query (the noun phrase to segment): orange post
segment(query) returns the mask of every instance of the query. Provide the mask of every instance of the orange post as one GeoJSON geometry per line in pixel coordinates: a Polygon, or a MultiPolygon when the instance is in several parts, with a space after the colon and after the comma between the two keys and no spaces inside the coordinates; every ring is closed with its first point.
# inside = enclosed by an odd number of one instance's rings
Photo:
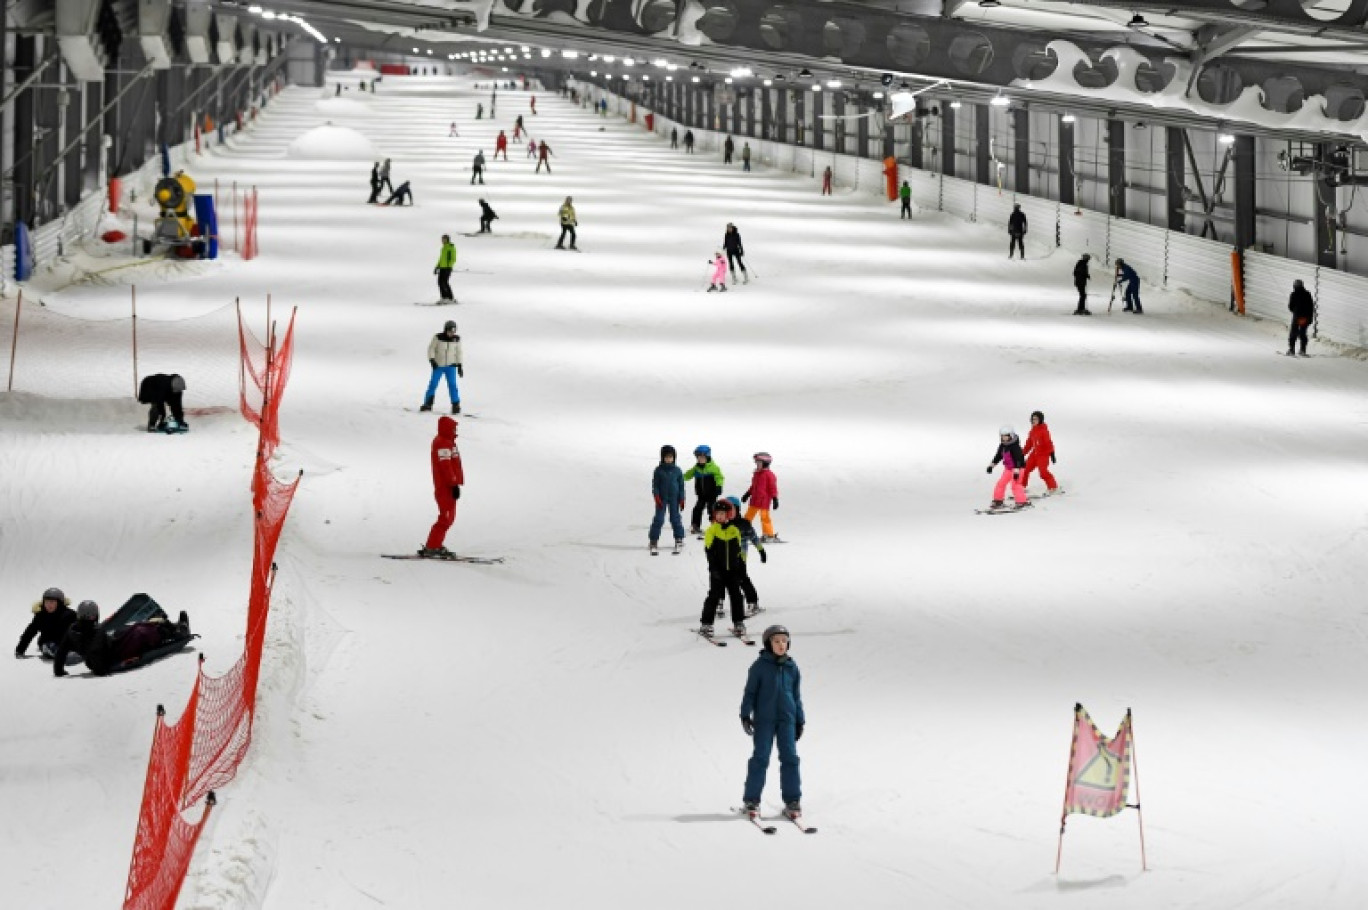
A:
{"type": "Polygon", "coordinates": [[[896,201],[898,198],[898,167],[896,158],[892,157],[884,158],[884,172],[886,179],[886,189],[888,201],[896,201]]]}
{"type": "Polygon", "coordinates": [[[110,177],[108,185],[108,206],[110,214],[118,214],[121,198],[121,178],[117,177],[110,177]]]}
{"type": "Polygon", "coordinates": [[[1232,291],[1236,310],[1239,315],[1245,315],[1245,300],[1243,288],[1242,269],[1242,255],[1239,249],[1232,249],[1231,254],[1232,282],[1232,291]]]}

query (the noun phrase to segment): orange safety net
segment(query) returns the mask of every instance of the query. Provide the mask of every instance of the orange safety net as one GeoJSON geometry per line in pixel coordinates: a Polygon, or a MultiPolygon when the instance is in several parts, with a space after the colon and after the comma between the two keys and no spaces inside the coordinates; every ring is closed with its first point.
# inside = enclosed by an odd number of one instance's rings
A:
{"type": "Polygon", "coordinates": [[[259,427],[258,458],[253,472],[254,544],[244,653],[223,677],[208,677],[200,667],[186,708],[177,724],[167,725],[159,718],[153,741],[124,902],[124,910],[173,910],[196,843],[215,802],[214,790],[232,780],[249,750],[274,572],[274,557],[293,496],[303,473],[287,483],[278,480],[269,470],[269,460],[279,440],[278,407],[290,372],[293,347],[293,313],[283,339],[262,346],[243,325],[239,311],[239,335],[242,363],[242,415],[259,427]],[[204,798],[206,806],[198,822],[187,822],[182,814],[204,798]],[[256,397],[249,403],[247,393],[249,376],[256,397]]]}
{"type": "Polygon", "coordinates": [[[243,195],[243,222],[244,230],[240,252],[243,259],[248,260],[254,259],[259,253],[257,234],[258,191],[255,187],[243,195]]]}

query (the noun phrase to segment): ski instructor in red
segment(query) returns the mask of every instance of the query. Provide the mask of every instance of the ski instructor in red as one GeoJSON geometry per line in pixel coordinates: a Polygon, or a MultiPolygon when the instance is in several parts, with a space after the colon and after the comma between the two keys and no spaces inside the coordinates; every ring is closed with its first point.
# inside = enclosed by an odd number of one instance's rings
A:
{"type": "Polygon", "coordinates": [[[457,422],[452,417],[444,416],[438,419],[437,432],[431,444],[431,463],[435,498],[438,506],[439,513],[423,548],[419,550],[419,556],[426,558],[448,558],[454,555],[444,545],[445,535],[454,523],[456,512],[456,502],[460,497],[464,480],[462,463],[456,440],[457,422]]]}

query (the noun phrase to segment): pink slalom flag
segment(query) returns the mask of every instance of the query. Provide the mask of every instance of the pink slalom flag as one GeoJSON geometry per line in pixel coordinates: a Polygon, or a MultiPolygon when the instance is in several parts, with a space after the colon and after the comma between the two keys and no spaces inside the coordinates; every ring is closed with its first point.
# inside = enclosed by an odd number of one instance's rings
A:
{"type": "Polygon", "coordinates": [[[1131,718],[1128,712],[1114,737],[1109,739],[1102,734],[1082,705],[1075,705],[1075,725],[1063,814],[1084,814],[1096,817],[1112,817],[1125,809],[1132,767],[1132,749],[1131,718]]]}

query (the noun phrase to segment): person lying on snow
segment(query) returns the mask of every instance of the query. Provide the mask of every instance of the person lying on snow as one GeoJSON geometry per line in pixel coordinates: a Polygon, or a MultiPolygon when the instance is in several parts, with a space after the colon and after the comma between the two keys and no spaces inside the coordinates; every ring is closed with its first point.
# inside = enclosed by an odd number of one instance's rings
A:
{"type": "Polygon", "coordinates": [[[65,676],[68,655],[73,652],[81,654],[91,674],[98,676],[131,669],[182,648],[193,638],[187,613],[183,610],[174,625],[163,610],[146,593],[134,596],[104,623],[100,622],[98,605],[89,599],[78,606],[75,620],[54,653],[54,676],[65,676]]]}

